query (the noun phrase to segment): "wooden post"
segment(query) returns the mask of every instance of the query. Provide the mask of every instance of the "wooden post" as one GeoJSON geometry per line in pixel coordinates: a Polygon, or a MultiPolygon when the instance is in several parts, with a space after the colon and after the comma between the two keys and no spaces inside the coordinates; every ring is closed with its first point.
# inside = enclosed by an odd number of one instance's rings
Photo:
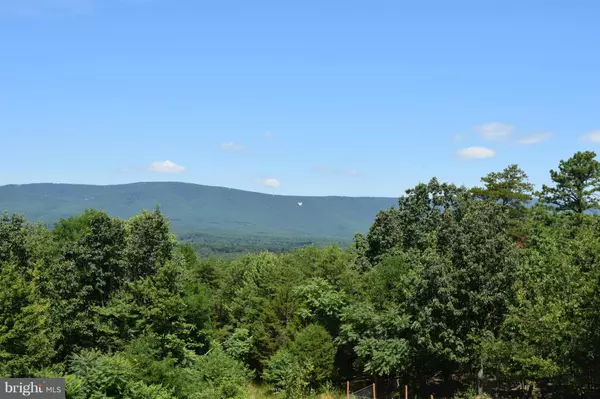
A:
{"type": "Polygon", "coordinates": [[[348,380],[346,386],[347,399],[350,399],[350,384],[348,380]]]}
{"type": "Polygon", "coordinates": [[[376,386],[374,382],[373,385],[373,399],[376,399],[376,386]]]}
{"type": "Polygon", "coordinates": [[[434,395],[432,393],[430,396],[430,399],[434,399],[434,395]]]}
{"type": "Polygon", "coordinates": [[[408,399],[408,387],[409,386],[405,385],[405,399],[408,399]]]}

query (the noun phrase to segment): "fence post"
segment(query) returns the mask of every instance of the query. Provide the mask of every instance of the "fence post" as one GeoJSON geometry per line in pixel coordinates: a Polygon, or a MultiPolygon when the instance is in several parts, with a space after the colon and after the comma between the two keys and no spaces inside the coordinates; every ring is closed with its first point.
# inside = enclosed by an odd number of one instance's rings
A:
{"type": "Polygon", "coordinates": [[[376,399],[376,385],[377,384],[373,383],[373,399],[376,399]]]}
{"type": "Polygon", "coordinates": [[[408,399],[408,387],[409,386],[405,385],[405,399],[408,399]]]}
{"type": "Polygon", "coordinates": [[[350,384],[348,380],[346,386],[347,399],[350,399],[350,384]]]}

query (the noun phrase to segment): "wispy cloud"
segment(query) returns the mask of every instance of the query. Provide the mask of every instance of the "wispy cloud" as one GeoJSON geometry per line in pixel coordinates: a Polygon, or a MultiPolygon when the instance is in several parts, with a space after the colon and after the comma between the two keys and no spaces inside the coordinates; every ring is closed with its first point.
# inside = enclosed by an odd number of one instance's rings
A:
{"type": "Polygon", "coordinates": [[[455,134],[453,137],[453,141],[457,142],[462,141],[465,139],[465,136],[461,134],[455,134]]]}
{"type": "Polygon", "coordinates": [[[259,178],[259,183],[265,186],[275,188],[279,187],[281,184],[278,180],[272,177],[268,177],[270,178],[260,179],[259,178]]]}
{"type": "Polygon", "coordinates": [[[517,143],[523,145],[527,145],[536,144],[547,140],[551,138],[553,133],[547,132],[544,133],[540,133],[527,136],[523,137],[518,140],[517,139],[517,143]]]}
{"type": "Polygon", "coordinates": [[[149,166],[146,164],[139,164],[135,165],[131,165],[126,167],[124,167],[117,169],[118,172],[123,173],[137,173],[144,172],[149,170],[149,166]]]}
{"type": "Polygon", "coordinates": [[[331,168],[325,165],[316,165],[312,167],[313,172],[323,174],[331,172],[331,168]]]}
{"type": "Polygon", "coordinates": [[[224,151],[243,151],[245,148],[243,146],[236,144],[232,142],[225,142],[227,143],[222,143],[220,144],[220,148],[224,151]]]}
{"type": "Polygon", "coordinates": [[[472,146],[472,147],[463,148],[456,151],[456,154],[460,157],[464,159],[482,159],[494,157],[496,155],[496,151],[485,147],[472,146]]]}
{"type": "Polygon", "coordinates": [[[92,11],[94,4],[94,0],[0,0],[0,14],[3,15],[22,17],[33,17],[51,13],[88,13],[92,11]]]}
{"type": "Polygon", "coordinates": [[[164,161],[159,161],[151,163],[148,169],[149,170],[156,173],[180,173],[185,172],[186,168],[184,166],[176,164],[168,160],[164,161]]]}
{"type": "Polygon", "coordinates": [[[0,16],[29,17],[38,17],[50,14],[90,14],[103,5],[110,2],[114,3],[131,4],[136,5],[150,2],[152,0],[0,0],[0,16]]]}
{"type": "Polygon", "coordinates": [[[496,140],[505,138],[512,134],[515,129],[514,125],[498,122],[492,122],[474,126],[473,129],[481,135],[484,139],[489,140],[496,140]]]}
{"type": "Polygon", "coordinates": [[[273,133],[269,131],[267,131],[263,133],[263,137],[268,138],[269,138],[273,137],[273,133]]]}
{"type": "Polygon", "coordinates": [[[347,175],[356,175],[359,173],[358,170],[354,169],[343,169],[333,168],[329,166],[325,165],[315,165],[312,169],[313,172],[319,174],[324,174],[347,175]]]}
{"type": "Polygon", "coordinates": [[[582,136],[580,138],[581,141],[585,141],[595,143],[600,143],[600,129],[596,130],[593,130],[582,136]]]}

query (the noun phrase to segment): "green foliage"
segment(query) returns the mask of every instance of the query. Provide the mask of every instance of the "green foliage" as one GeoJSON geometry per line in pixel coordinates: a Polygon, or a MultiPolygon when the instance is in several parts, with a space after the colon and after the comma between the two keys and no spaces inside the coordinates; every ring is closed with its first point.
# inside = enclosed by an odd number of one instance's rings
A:
{"type": "Polygon", "coordinates": [[[499,202],[503,205],[518,210],[524,208],[525,203],[531,200],[534,186],[528,180],[528,175],[515,164],[511,164],[500,173],[493,172],[480,179],[485,184],[485,188],[474,188],[470,191],[478,198],[494,202],[499,202]]]}
{"type": "Polygon", "coordinates": [[[243,328],[239,328],[234,330],[234,331],[231,335],[224,343],[225,352],[233,358],[243,362],[248,363],[250,353],[252,349],[253,343],[253,339],[248,329],[243,328]]]}
{"type": "Polygon", "coordinates": [[[19,215],[9,215],[5,213],[0,218],[0,264],[12,262],[22,268],[26,268],[28,261],[28,256],[26,244],[30,229],[29,229],[23,216],[19,215]]]}
{"type": "Polygon", "coordinates": [[[479,367],[483,354],[481,343],[485,337],[497,331],[508,306],[517,265],[517,250],[506,233],[508,225],[507,216],[492,203],[474,200],[466,189],[440,183],[434,179],[430,183],[418,185],[399,200],[399,206],[386,214],[385,218],[376,220],[368,236],[369,246],[372,241],[380,242],[367,250],[373,264],[370,303],[356,303],[343,313],[344,322],[339,339],[341,343],[354,345],[358,360],[369,373],[385,376],[408,371],[408,364],[427,370],[479,367]],[[385,246],[381,245],[381,231],[388,237],[385,246]],[[382,231],[378,225],[380,221],[384,226],[382,231]]]}
{"type": "Polygon", "coordinates": [[[124,355],[119,354],[111,356],[103,355],[94,351],[85,351],[73,357],[70,368],[71,374],[66,379],[67,398],[74,399],[125,398],[130,399],[176,399],[169,390],[159,385],[147,385],[140,381],[136,368],[124,355]]]}
{"type": "Polygon", "coordinates": [[[408,341],[403,333],[409,326],[409,319],[393,305],[388,309],[378,311],[371,303],[358,303],[345,309],[342,315],[342,324],[340,334],[336,341],[341,345],[350,345],[357,356],[356,366],[371,375],[380,376],[388,376],[405,370],[408,359],[408,341]]]}
{"type": "Polygon", "coordinates": [[[506,232],[515,240],[519,240],[524,234],[522,223],[528,212],[527,205],[533,199],[532,195],[534,187],[529,181],[526,173],[515,164],[509,166],[499,173],[494,172],[489,174],[481,179],[484,184],[484,188],[475,188],[471,189],[471,193],[478,199],[486,200],[499,205],[508,211],[510,222],[506,232]]]}
{"type": "Polygon", "coordinates": [[[331,336],[324,328],[318,325],[312,324],[303,329],[297,334],[291,347],[291,351],[300,364],[310,370],[307,376],[309,383],[313,387],[324,383],[333,377],[334,365],[336,350],[331,336]]]}
{"type": "Polygon", "coordinates": [[[15,376],[25,377],[34,373],[40,369],[51,365],[56,337],[52,330],[49,320],[49,302],[37,295],[35,281],[28,281],[28,276],[20,273],[20,269],[12,264],[0,264],[0,377],[15,376]]]}
{"type": "Polygon", "coordinates": [[[584,215],[584,223],[565,223],[564,216],[544,214],[545,210],[539,210],[538,216],[545,224],[535,224],[529,234],[528,247],[521,252],[521,261],[515,284],[515,296],[498,338],[487,346],[489,356],[503,374],[530,381],[541,380],[548,378],[570,379],[573,384],[578,377],[571,372],[583,364],[588,367],[593,351],[590,346],[590,331],[595,331],[597,320],[598,309],[593,303],[599,285],[600,265],[597,260],[600,253],[600,240],[598,236],[598,220],[594,217],[584,215]]]}
{"type": "Polygon", "coordinates": [[[169,231],[169,224],[157,207],[154,212],[149,212],[145,211],[129,220],[127,226],[129,232],[128,236],[127,249],[126,255],[129,267],[128,279],[131,281],[141,277],[151,276],[157,273],[158,268],[165,264],[171,257],[175,241],[169,231]]]}
{"type": "Polygon", "coordinates": [[[264,380],[274,385],[275,389],[282,391],[286,399],[297,399],[302,397],[307,393],[307,389],[309,385],[309,375],[312,371],[311,366],[300,362],[298,358],[288,349],[281,349],[271,358],[263,375],[264,380]]]}
{"type": "Polygon", "coordinates": [[[477,393],[474,389],[470,388],[470,389],[465,390],[455,394],[452,399],[491,399],[491,396],[484,394],[477,394],[477,393]]]}
{"type": "Polygon", "coordinates": [[[595,194],[600,192],[600,163],[595,159],[596,153],[589,151],[578,152],[572,157],[566,161],[562,160],[560,162],[558,171],[550,170],[551,178],[556,185],[554,187],[542,186],[542,191],[540,194],[542,201],[555,205],[559,211],[572,211],[580,214],[591,208],[598,208],[600,204],[595,194]]]}
{"type": "Polygon", "coordinates": [[[182,365],[172,358],[163,358],[152,335],[134,341],[122,352],[112,355],[106,355],[96,351],[84,351],[75,355],[70,363],[70,373],[67,377],[67,397],[75,399],[108,397],[138,399],[197,398],[212,397],[218,399],[234,399],[243,397],[243,389],[248,383],[251,375],[242,364],[228,356],[218,348],[203,356],[187,353],[187,365],[182,365]]]}
{"type": "Polygon", "coordinates": [[[484,178],[485,188],[471,190],[434,180],[407,190],[394,207],[378,214],[367,235],[357,234],[352,248],[311,245],[285,253],[257,252],[231,259],[202,259],[189,244],[177,242],[159,208],[125,221],[93,209],[61,221],[52,229],[29,223],[17,214],[0,218],[0,376],[7,377],[32,376],[65,377],[68,398],[242,399],[249,395],[251,379],[271,384],[271,389],[293,399],[339,387],[339,381],[395,378],[425,391],[433,377],[443,386],[453,385],[457,398],[475,397],[474,386],[485,389],[489,377],[508,390],[521,385],[521,396],[544,396],[559,385],[570,394],[592,396],[599,385],[600,355],[600,216],[578,212],[594,205],[595,179],[592,153],[578,153],[556,173],[554,196],[561,213],[540,203],[525,212],[523,205],[531,188],[524,173],[514,165],[484,178]]]}
{"type": "Polygon", "coordinates": [[[335,333],[339,325],[339,320],[342,310],[345,306],[347,301],[343,292],[339,292],[336,287],[321,277],[317,277],[309,280],[304,284],[299,286],[294,289],[294,294],[301,302],[297,312],[303,320],[309,322],[316,322],[328,327],[328,331],[335,333]]]}
{"type": "Polygon", "coordinates": [[[215,397],[219,399],[240,398],[244,396],[244,389],[249,382],[252,375],[245,367],[242,363],[228,355],[219,347],[216,346],[208,354],[195,357],[194,368],[197,377],[202,381],[206,381],[210,386],[212,391],[216,391],[219,394],[215,397]]]}

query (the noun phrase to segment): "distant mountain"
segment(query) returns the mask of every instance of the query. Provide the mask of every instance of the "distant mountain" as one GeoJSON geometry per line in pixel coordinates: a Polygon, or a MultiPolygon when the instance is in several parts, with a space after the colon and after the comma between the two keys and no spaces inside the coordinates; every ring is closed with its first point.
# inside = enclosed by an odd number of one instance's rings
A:
{"type": "Polygon", "coordinates": [[[269,236],[308,238],[320,237],[345,240],[351,239],[355,232],[366,232],[379,211],[397,204],[397,198],[357,197],[341,197],[337,196],[321,197],[272,195],[226,188],[174,182],[150,182],[105,186],[61,184],[36,184],[0,186],[0,212],[5,211],[22,213],[30,220],[52,224],[60,219],[79,214],[88,207],[103,210],[116,217],[129,218],[144,209],[153,209],[158,203],[171,222],[173,231],[180,235],[200,232],[218,234],[269,236]]]}

